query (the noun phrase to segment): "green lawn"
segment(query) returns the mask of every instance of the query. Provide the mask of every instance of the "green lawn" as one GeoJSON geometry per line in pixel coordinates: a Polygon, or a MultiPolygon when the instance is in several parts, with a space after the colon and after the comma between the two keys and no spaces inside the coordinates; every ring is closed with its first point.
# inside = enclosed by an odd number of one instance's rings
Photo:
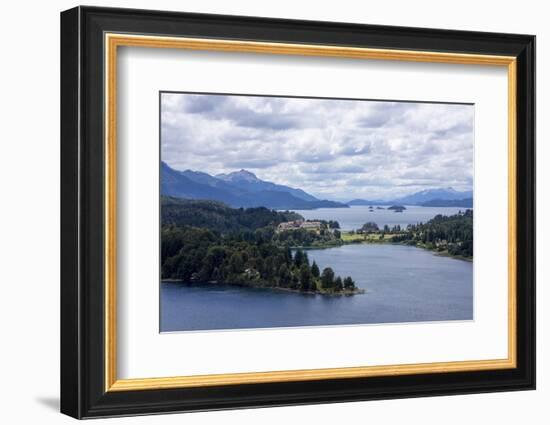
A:
{"type": "MultiPolygon", "coordinates": [[[[341,238],[344,243],[357,243],[365,241],[367,242],[371,242],[380,240],[381,233],[359,234],[352,234],[348,232],[341,232],[341,238]]],[[[395,235],[391,233],[385,233],[383,240],[388,240],[395,235]]]]}

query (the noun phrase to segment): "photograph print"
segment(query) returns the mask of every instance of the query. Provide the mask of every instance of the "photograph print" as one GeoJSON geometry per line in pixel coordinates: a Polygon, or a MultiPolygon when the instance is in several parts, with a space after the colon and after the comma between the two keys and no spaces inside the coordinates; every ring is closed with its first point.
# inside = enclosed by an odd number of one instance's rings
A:
{"type": "Polygon", "coordinates": [[[260,95],[160,92],[160,211],[161,215],[160,332],[168,332],[274,328],[473,320],[473,188],[474,104],[465,104],[355,99],[287,97],[260,95]]]}

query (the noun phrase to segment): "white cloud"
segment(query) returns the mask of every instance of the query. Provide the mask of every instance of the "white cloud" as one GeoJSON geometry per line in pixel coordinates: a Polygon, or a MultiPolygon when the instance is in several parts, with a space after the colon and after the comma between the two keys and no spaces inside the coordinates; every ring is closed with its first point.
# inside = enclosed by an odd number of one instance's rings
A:
{"type": "Polygon", "coordinates": [[[250,170],[262,179],[301,188],[321,198],[348,200],[354,198],[389,198],[432,187],[453,187],[458,190],[471,190],[473,175],[473,125],[474,109],[472,105],[292,98],[163,93],[161,105],[161,126],[162,160],[178,170],[190,169],[216,174],[243,168],[250,170]]]}

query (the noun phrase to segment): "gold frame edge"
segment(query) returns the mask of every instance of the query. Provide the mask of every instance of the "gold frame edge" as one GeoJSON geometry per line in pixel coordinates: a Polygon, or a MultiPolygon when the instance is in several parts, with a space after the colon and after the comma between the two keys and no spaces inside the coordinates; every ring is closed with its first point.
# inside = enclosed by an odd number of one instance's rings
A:
{"type": "Polygon", "coordinates": [[[105,127],[104,131],[105,161],[105,315],[105,391],[127,391],[280,382],[404,375],[420,373],[440,373],[505,369],[515,368],[517,364],[516,345],[517,308],[516,289],[517,256],[516,169],[517,136],[516,121],[516,92],[517,78],[515,57],[471,54],[349,47],[209,39],[152,36],[106,33],[104,37],[105,55],[105,127]],[[116,148],[117,52],[120,46],[238,52],[249,53],[334,57],[360,59],[479,65],[507,66],[508,76],[508,358],[500,359],[371,366],[224,374],[124,379],[117,379],[116,326],[116,189],[116,148]]]}

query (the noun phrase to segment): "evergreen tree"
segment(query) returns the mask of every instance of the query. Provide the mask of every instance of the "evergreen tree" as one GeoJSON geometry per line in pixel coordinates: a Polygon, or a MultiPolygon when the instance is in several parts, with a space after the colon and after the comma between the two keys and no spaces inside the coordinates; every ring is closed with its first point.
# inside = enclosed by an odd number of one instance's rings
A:
{"type": "Polygon", "coordinates": [[[304,260],[304,255],[303,251],[298,249],[295,254],[294,259],[294,263],[297,268],[301,267],[302,264],[304,260]]]}
{"type": "Polygon", "coordinates": [[[298,289],[300,283],[299,278],[297,274],[292,274],[292,277],[290,287],[293,289],[298,289]]]}
{"type": "Polygon", "coordinates": [[[219,269],[219,268],[215,267],[213,271],[211,277],[214,281],[218,281],[222,279],[221,273],[219,269]]]}
{"type": "Polygon", "coordinates": [[[283,287],[287,287],[290,285],[291,281],[291,275],[289,270],[286,264],[282,264],[279,269],[278,272],[279,281],[279,285],[283,287]]]}
{"type": "Polygon", "coordinates": [[[332,288],[334,285],[334,272],[332,268],[328,267],[323,270],[323,271],[321,275],[321,282],[322,288],[327,289],[332,288]]]}
{"type": "Polygon", "coordinates": [[[232,272],[235,273],[242,273],[244,268],[244,264],[240,252],[237,252],[233,253],[230,259],[230,267],[232,272]]]}
{"type": "Polygon", "coordinates": [[[328,223],[328,227],[331,229],[339,229],[340,227],[338,221],[329,220],[328,223]]]}
{"type": "Polygon", "coordinates": [[[286,247],[285,252],[285,259],[287,263],[290,263],[292,260],[292,253],[290,247],[286,247]]]}
{"type": "Polygon", "coordinates": [[[300,289],[303,291],[309,291],[311,288],[312,277],[310,268],[305,262],[300,268],[300,289]]]}
{"type": "Polygon", "coordinates": [[[352,278],[348,276],[348,277],[345,278],[343,282],[344,288],[347,290],[353,290],[355,287],[355,283],[352,278]]]}
{"type": "Polygon", "coordinates": [[[379,232],[379,228],[378,225],[374,222],[368,222],[364,224],[360,230],[361,230],[365,233],[379,232]]]}
{"type": "Polygon", "coordinates": [[[342,280],[340,276],[339,276],[335,279],[334,283],[334,287],[335,291],[342,291],[343,287],[343,285],[342,280]]]}
{"type": "Polygon", "coordinates": [[[320,276],[320,271],[318,266],[314,260],[311,267],[311,272],[314,278],[319,278],[320,276]]]}
{"type": "Polygon", "coordinates": [[[271,279],[276,276],[275,275],[275,258],[272,256],[268,256],[270,257],[267,257],[264,264],[265,268],[265,276],[267,279],[271,279]]]}

